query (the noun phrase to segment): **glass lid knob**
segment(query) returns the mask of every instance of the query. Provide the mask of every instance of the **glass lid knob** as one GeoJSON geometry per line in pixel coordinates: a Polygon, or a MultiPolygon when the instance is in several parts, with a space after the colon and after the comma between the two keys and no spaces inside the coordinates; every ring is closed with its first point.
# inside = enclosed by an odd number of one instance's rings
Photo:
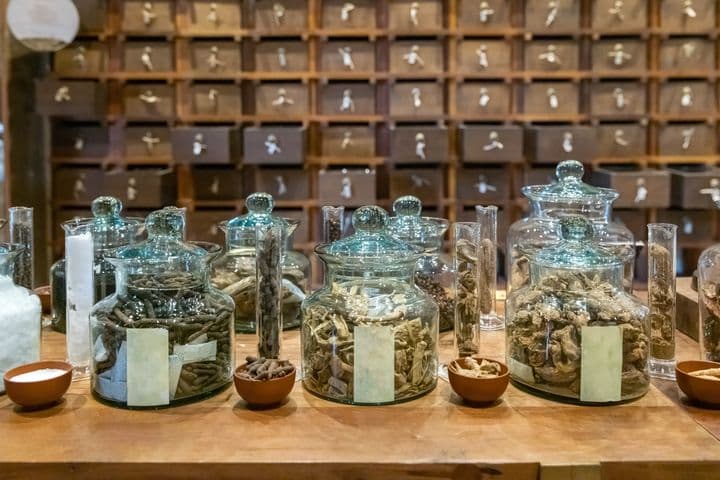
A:
{"type": "Polygon", "coordinates": [[[94,217],[98,217],[119,216],[122,209],[122,204],[120,200],[114,197],[108,196],[100,196],[93,200],[91,206],[92,213],[94,217]]]}
{"type": "Polygon", "coordinates": [[[393,202],[393,211],[398,216],[403,216],[420,217],[422,210],[422,203],[420,199],[414,196],[409,195],[400,197],[393,202]]]}
{"type": "Polygon", "coordinates": [[[253,214],[259,214],[270,215],[274,207],[274,201],[272,195],[265,193],[253,193],[246,198],[246,206],[249,212],[253,214]]]}
{"type": "Polygon", "coordinates": [[[573,181],[580,182],[584,175],[584,167],[581,162],[574,160],[567,160],[559,163],[556,168],[556,177],[561,182],[573,181]]]}
{"type": "Polygon", "coordinates": [[[376,206],[365,206],[358,209],[353,213],[352,220],[353,226],[357,232],[370,233],[379,233],[383,231],[386,225],[388,216],[386,211],[380,207],[376,206]]]}
{"type": "Polygon", "coordinates": [[[566,240],[585,241],[592,239],[594,232],[593,227],[591,222],[582,216],[573,215],[565,217],[560,220],[562,238],[566,240]]]}
{"type": "Polygon", "coordinates": [[[168,236],[176,238],[182,238],[184,227],[184,218],[181,209],[173,208],[167,208],[150,213],[146,220],[146,226],[149,237],[162,236],[168,236]]]}

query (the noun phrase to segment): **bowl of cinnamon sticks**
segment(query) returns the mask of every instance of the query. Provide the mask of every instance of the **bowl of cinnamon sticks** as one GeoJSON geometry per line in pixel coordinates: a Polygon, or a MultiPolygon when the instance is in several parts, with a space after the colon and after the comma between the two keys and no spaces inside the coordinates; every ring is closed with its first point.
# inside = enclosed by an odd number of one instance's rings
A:
{"type": "Polygon", "coordinates": [[[290,393],[295,383],[296,369],[288,360],[268,359],[248,356],[245,363],[237,368],[234,375],[234,382],[237,393],[250,405],[264,407],[280,404],[290,393]]]}

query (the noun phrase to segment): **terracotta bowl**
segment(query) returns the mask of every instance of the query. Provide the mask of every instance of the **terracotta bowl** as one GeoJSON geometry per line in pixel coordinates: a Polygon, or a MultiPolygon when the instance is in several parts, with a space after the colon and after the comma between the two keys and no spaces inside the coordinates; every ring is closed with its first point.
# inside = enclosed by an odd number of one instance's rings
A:
{"type": "Polygon", "coordinates": [[[234,382],[236,390],[241,397],[249,404],[255,406],[269,406],[278,404],[284,400],[290,393],[295,383],[296,370],[295,368],[288,374],[282,377],[269,380],[255,381],[240,377],[239,373],[243,372],[247,367],[247,362],[236,369],[234,377],[234,382]]]}
{"type": "MultiPolygon", "coordinates": [[[[449,381],[454,391],[467,402],[476,403],[492,403],[502,396],[506,389],[509,382],[508,369],[506,365],[493,359],[485,358],[485,359],[500,364],[501,372],[498,377],[488,378],[474,378],[456,373],[453,368],[448,367],[448,375],[449,381]]],[[[481,361],[484,357],[475,356],[474,359],[481,361]]]]}
{"type": "Polygon", "coordinates": [[[34,293],[38,296],[41,302],[42,310],[44,314],[51,314],[51,291],[50,286],[42,286],[34,289],[34,293]]]}
{"type": "Polygon", "coordinates": [[[72,366],[68,363],[56,361],[41,361],[20,366],[6,372],[3,379],[7,395],[13,402],[25,408],[38,408],[51,405],[60,401],[69,388],[72,378],[72,366]],[[31,372],[40,369],[58,369],[66,371],[61,375],[50,379],[33,382],[16,382],[11,379],[18,375],[31,372]]]}
{"type": "Polygon", "coordinates": [[[720,407],[720,381],[710,380],[691,376],[690,372],[712,368],[720,368],[720,363],[708,361],[696,360],[679,362],[676,366],[676,380],[679,387],[690,399],[698,402],[716,407],[720,407]]]}

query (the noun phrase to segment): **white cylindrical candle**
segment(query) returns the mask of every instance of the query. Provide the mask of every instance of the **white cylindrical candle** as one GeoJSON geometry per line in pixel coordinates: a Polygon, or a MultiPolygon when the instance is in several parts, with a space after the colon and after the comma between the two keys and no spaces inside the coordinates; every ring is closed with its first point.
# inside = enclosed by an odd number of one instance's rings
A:
{"type": "Polygon", "coordinates": [[[93,276],[94,258],[94,252],[93,239],[90,231],[77,234],[67,234],[65,243],[66,263],[66,293],[67,297],[66,312],[67,329],[66,339],[68,360],[73,366],[76,376],[89,373],[91,350],[89,328],[89,315],[94,302],[94,280],[93,276]]]}

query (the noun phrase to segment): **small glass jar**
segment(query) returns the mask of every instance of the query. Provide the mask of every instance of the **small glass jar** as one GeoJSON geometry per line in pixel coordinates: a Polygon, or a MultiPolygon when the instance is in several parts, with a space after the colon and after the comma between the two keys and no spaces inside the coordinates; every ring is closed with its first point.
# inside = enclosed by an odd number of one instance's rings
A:
{"type": "MultiPolygon", "coordinates": [[[[291,242],[292,235],[299,225],[297,221],[284,219],[273,215],[274,201],[272,196],[266,193],[254,193],[247,197],[245,204],[248,210],[247,214],[238,216],[220,225],[226,235],[226,251],[213,263],[212,280],[213,285],[231,296],[235,303],[235,328],[238,333],[256,333],[256,323],[255,319],[256,309],[255,283],[256,279],[255,251],[256,245],[256,225],[276,224],[282,226],[287,243],[291,242]]],[[[297,328],[300,323],[300,304],[307,294],[310,278],[310,264],[299,251],[283,256],[283,320],[284,328],[297,328]]]]}
{"type": "Polygon", "coordinates": [[[700,319],[700,337],[701,355],[703,359],[715,362],[720,362],[720,243],[707,248],[700,256],[698,263],[698,284],[700,319]]]}
{"type": "Polygon", "coordinates": [[[391,404],[416,398],[433,390],[437,382],[438,363],[437,352],[438,324],[438,307],[431,297],[417,287],[414,281],[414,269],[424,250],[386,235],[387,214],[381,207],[367,206],[354,211],[352,222],[356,233],[334,243],[318,245],[315,251],[327,267],[324,286],[306,298],[302,306],[303,320],[301,333],[303,384],[308,391],[325,399],[351,404],[370,405],[391,404]]]}
{"type": "Polygon", "coordinates": [[[414,276],[416,285],[432,297],[439,306],[439,328],[441,332],[453,329],[455,304],[454,297],[454,272],[451,262],[441,253],[443,237],[449,226],[448,221],[440,218],[422,217],[422,202],[415,196],[404,196],[397,199],[393,204],[393,210],[396,216],[389,219],[388,226],[388,234],[397,239],[410,243],[422,249],[424,253],[417,262],[414,276]]]}
{"type": "Polygon", "coordinates": [[[561,219],[561,238],[559,242],[534,252],[529,256],[530,284],[513,290],[506,300],[506,354],[511,380],[533,391],[580,403],[601,404],[630,400],[644,395],[649,387],[649,361],[650,326],[647,307],[623,289],[624,258],[599,245],[598,238],[593,238],[593,223],[584,217],[571,215],[561,219]]]}
{"type": "Polygon", "coordinates": [[[116,268],[117,292],[93,306],[90,318],[92,349],[92,392],[98,398],[116,406],[131,408],[157,408],[204,398],[224,389],[231,383],[234,366],[234,345],[233,302],[229,296],[212,287],[209,280],[210,263],[222,249],[217,245],[203,242],[183,243],[184,218],[176,209],[165,209],[150,213],[146,223],[149,239],[134,245],[120,248],[111,261],[116,268]]]}

